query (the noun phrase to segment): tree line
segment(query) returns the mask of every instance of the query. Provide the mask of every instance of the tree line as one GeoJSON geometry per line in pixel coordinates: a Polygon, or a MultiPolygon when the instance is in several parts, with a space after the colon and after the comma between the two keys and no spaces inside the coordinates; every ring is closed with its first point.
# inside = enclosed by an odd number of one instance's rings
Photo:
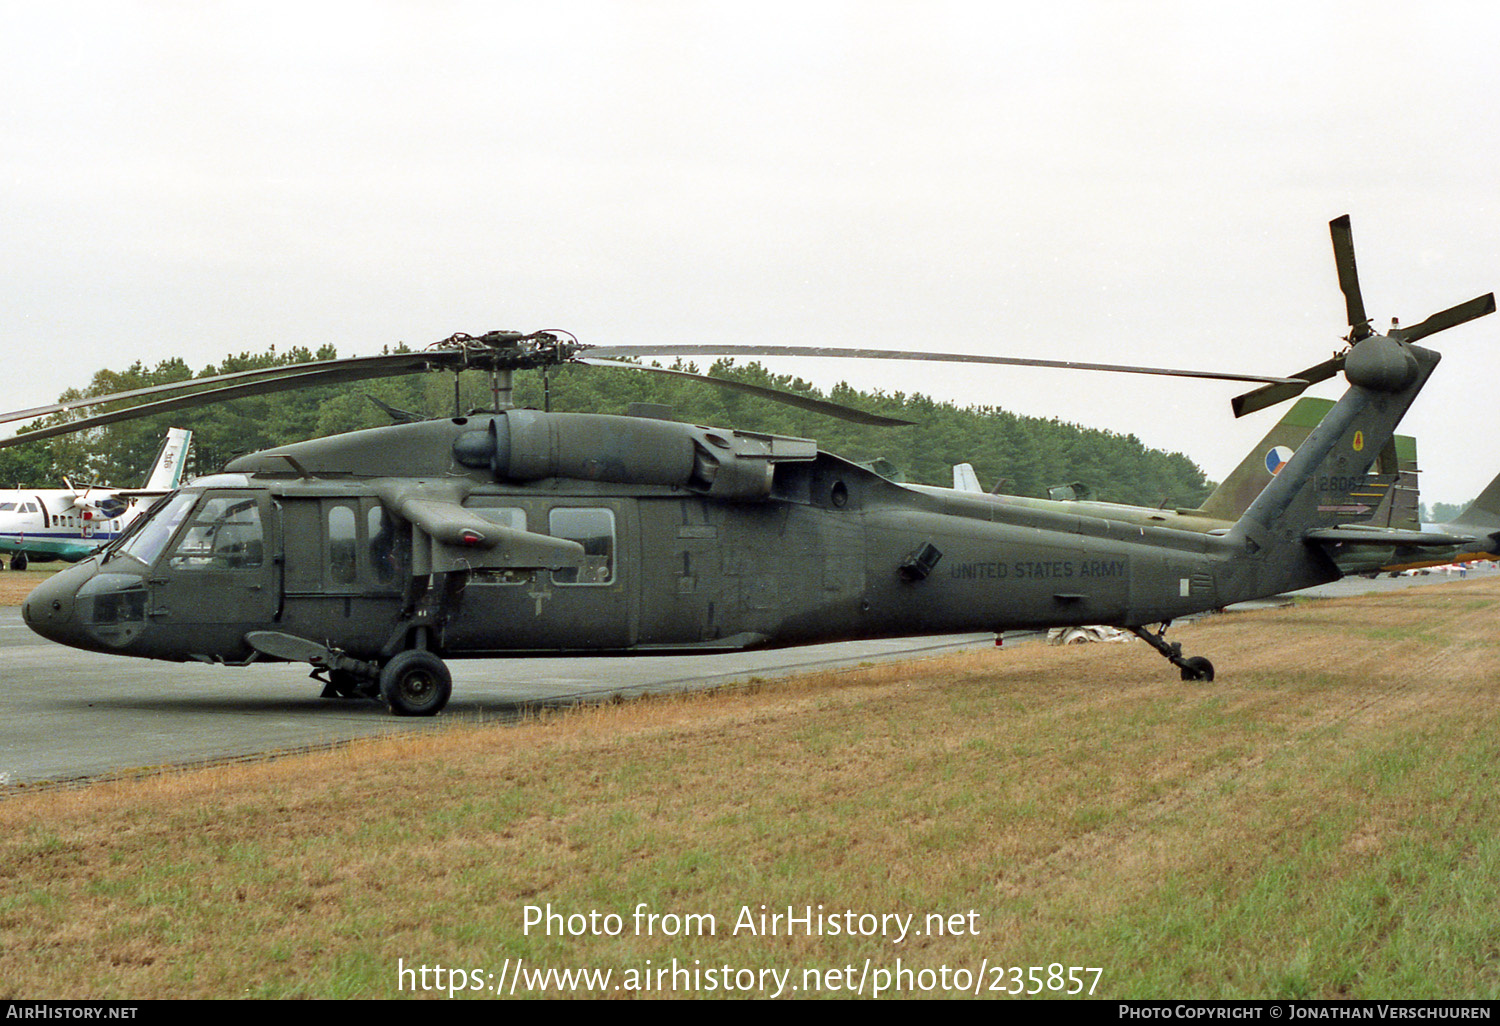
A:
{"type": "MultiPolygon", "coordinates": [[[[874,462],[888,476],[925,484],[950,485],[953,463],[972,462],[983,484],[1011,494],[1044,496],[1051,486],[1081,481],[1096,499],[1153,506],[1194,507],[1212,490],[1201,469],[1184,455],[1147,448],[1136,436],[1089,428],[1061,420],[1020,416],[992,406],[962,408],[920,394],[861,392],[841,383],[826,394],[800,378],[772,373],[756,362],[741,366],[724,359],[709,366],[707,374],[796,393],[915,422],[911,427],[875,429],[688,379],[650,373],[563,365],[547,372],[517,372],[513,402],[521,407],[622,414],[635,402],[669,408],[676,420],[816,439],[821,448],[859,462],[874,462]]],[[[169,426],[193,431],[189,474],[212,473],[235,456],[292,441],[389,424],[392,416],[378,404],[428,418],[492,408],[489,375],[471,371],[417,374],[256,396],[120,423],[0,451],[0,487],[55,487],[62,481],[134,486],[142,481],[169,426]]],[[[333,346],[235,354],[194,373],[182,359],[96,372],[87,388],[65,391],[61,401],[241,371],[337,358],[333,346]]],[[[67,421],[102,408],[44,418],[37,427],[67,421]]],[[[695,364],[676,363],[673,368],[697,372],[695,364]]]]}

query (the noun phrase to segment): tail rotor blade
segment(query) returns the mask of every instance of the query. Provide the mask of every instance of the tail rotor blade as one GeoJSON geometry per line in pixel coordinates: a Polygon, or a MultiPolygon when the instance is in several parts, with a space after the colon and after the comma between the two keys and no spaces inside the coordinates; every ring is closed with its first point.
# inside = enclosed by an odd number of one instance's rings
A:
{"type": "Polygon", "coordinates": [[[1357,274],[1350,219],[1347,214],[1330,221],[1330,227],[1340,288],[1345,297],[1349,325],[1351,329],[1351,340],[1355,341],[1372,333],[1364,307],[1357,274]]]}
{"type": "Polygon", "coordinates": [[[1391,336],[1406,342],[1414,342],[1427,336],[1496,311],[1496,304],[1494,294],[1490,293],[1442,311],[1411,327],[1394,329],[1390,332],[1391,336]]]}

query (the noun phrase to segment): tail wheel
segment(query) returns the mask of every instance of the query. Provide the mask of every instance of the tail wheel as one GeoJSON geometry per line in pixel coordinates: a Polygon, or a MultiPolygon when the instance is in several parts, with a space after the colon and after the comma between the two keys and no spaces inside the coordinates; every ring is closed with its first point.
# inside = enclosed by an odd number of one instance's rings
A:
{"type": "Polygon", "coordinates": [[[402,716],[433,716],[446,705],[451,694],[451,674],[442,660],[425,650],[411,649],[399,653],[384,666],[380,675],[380,693],[394,714],[402,716]]]}
{"type": "Polygon", "coordinates": [[[1186,658],[1181,665],[1181,680],[1186,681],[1193,681],[1212,682],[1214,678],[1214,669],[1210,661],[1203,657],[1196,656],[1186,658]]]}

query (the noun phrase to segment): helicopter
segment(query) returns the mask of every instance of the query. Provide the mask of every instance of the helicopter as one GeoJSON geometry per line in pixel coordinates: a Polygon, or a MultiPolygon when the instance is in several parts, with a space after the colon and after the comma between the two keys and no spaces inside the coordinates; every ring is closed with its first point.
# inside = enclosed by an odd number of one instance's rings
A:
{"type": "MultiPolygon", "coordinates": [[[[490,371],[493,409],[297,442],[242,456],[174,493],[107,549],[40,584],[23,602],[23,619],[39,635],[78,648],[139,657],[243,666],[261,662],[305,662],[328,697],[380,697],[396,715],[431,716],[447,705],[453,687],[446,660],[536,655],[711,653],[867,638],[1109,624],[1142,637],[1189,681],[1213,681],[1213,664],[1164,638],[1175,618],[1338,579],[1331,548],[1358,544],[1451,545],[1440,532],[1373,530],[1350,513],[1351,501],[1441,357],[1416,341],[1496,309],[1492,294],[1444,311],[1411,328],[1375,333],[1363,312],[1345,217],[1330,226],[1350,325],[1344,352],[1292,378],[964,355],[776,346],[587,346],[558,330],[456,335],[423,352],[351,358],[192,380],[199,390],[18,435],[7,444],[239,396],[400,373],[478,367],[490,371]],[[509,402],[513,372],[570,363],[693,376],[628,360],[726,352],[1033,365],[1252,381],[1261,386],[1234,401],[1237,414],[1297,396],[1313,380],[1343,372],[1349,387],[1243,513],[1222,531],[1189,530],[958,490],[902,485],[820,448],[814,440],[678,422],[650,414],[625,416],[516,408],[509,402]]],[[[832,403],[737,382],[723,384],[866,423],[902,423],[832,403]]],[[[151,395],[177,384],[20,411],[2,421],[151,395]]]]}

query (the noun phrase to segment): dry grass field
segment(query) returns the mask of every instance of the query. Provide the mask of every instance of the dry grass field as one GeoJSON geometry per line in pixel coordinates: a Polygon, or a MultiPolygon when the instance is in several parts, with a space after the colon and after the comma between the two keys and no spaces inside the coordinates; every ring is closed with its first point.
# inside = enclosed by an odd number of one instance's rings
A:
{"type": "Polygon", "coordinates": [[[1213,618],[1173,631],[1189,652],[1210,654],[1221,673],[1214,685],[1185,684],[1145,645],[1029,646],[799,679],[707,695],[587,708],[516,726],[455,721],[439,733],[356,743],[332,752],[58,790],[14,791],[0,805],[0,997],[494,997],[494,991],[550,996],[710,996],[902,993],[928,997],[1038,989],[1053,997],[1079,984],[1094,997],[1494,997],[1500,994],[1500,805],[1495,796],[1500,739],[1500,582],[1474,581],[1213,618]],[[740,930],[742,911],[786,914],[789,907],[814,929],[740,930]],[[883,935],[864,914],[914,917],[904,940],[888,918],[883,935]],[[525,975],[551,970],[611,972],[587,982],[525,975]],[[552,930],[526,926],[529,906],[559,914],[552,930]]]}
{"type": "Polygon", "coordinates": [[[0,607],[9,606],[19,606],[30,591],[67,564],[55,562],[31,567],[24,571],[16,572],[7,569],[0,572],[0,607]]]}

